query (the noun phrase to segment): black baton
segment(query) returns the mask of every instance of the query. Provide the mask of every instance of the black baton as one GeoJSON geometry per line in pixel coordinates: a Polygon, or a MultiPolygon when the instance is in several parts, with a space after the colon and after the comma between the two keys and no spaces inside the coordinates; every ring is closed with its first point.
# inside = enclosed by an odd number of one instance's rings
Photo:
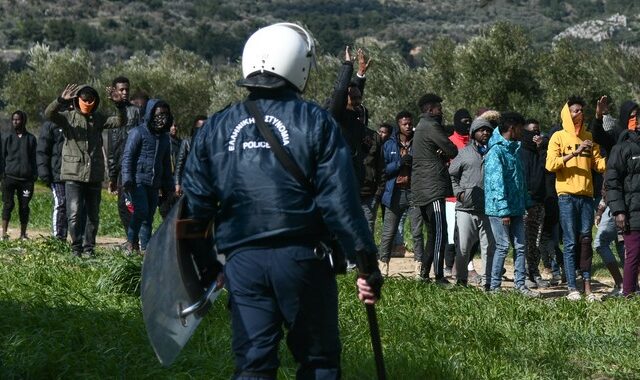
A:
{"type": "MultiPolygon", "coordinates": [[[[365,304],[367,315],[371,339],[372,346],[376,368],[376,371],[378,380],[386,380],[386,372],[384,363],[382,347],[377,317],[374,305],[365,304]]],[[[360,273],[358,277],[366,280],[370,275],[363,272],[372,267],[368,266],[370,258],[365,254],[361,253],[356,256],[359,266],[360,273]]]]}
{"type": "Polygon", "coordinates": [[[378,321],[374,305],[365,305],[367,313],[368,320],[375,363],[376,367],[377,377],[380,380],[386,380],[386,373],[383,356],[382,347],[379,331],[378,321]]]}

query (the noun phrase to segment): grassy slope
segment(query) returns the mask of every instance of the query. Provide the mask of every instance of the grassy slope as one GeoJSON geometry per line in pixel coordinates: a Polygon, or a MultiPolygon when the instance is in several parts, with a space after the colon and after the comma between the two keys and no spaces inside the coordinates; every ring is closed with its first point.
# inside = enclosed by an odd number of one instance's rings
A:
{"type": "MultiPolygon", "coordinates": [[[[0,242],[0,379],[82,378],[229,378],[234,368],[230,349],[228,316],[224,298],[218,301],[175,364],[168,370],[160,366],[147,342],[136,293],[139,259],[128,259],[112,251],[99,250],[97,259],[90,261],[79,261],[64,254],[59,241],[37,240],[26,242],[0,242]]],[[[528,379],[589,378],[637,378],[640,368],[638,360],[640,316],[637,312],[640,300],[612,300],[597,304],[574,303],[561,299],[550,301],[525,299],[515,294],[491,295],[472,289],[447,290],[403,279],[391,279],[386,283],[384,299],[378,309],[389,377],[407,379],[446,378],[450,379],[511,378],[528,379]]],[[[370,352],[364,309],[355,299],[352,275],[339,278],[341,332],[344,349],[343,364],[346,379],[374,378],[374,367],[370,352]]],[[[283,345],[283,362],[281,378],[294,378],[295,366],[283,345]]]]}

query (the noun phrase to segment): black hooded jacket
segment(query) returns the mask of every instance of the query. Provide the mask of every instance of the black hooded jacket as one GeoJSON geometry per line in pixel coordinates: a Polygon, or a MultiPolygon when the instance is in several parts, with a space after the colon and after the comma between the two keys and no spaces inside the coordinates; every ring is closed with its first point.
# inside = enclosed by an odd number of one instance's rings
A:
{"type": "Polygon", "coordinates": [[[627,222],[631,230],[637,231],[640,230],[640,137],[637,132],[629,132],[624,134],[624,138],[617,144],[613,148],[610,154],[605,175],[605,182],[607,190],[606,197],[608,205],[612,214],[616,215],[621,213],[625,213],[627,217],[627,222]]]}
{"type": "Polygon", "coordinates": [[[541,151],[532,140],[534,134],[525,134],[526,141],[523,140],[519,153],[524,171],[524,175],[527,182],[528,191],[533,202],[538,203],[544,203],[546,195],[545,168],[546,155],[541,153],[541,151]]]}
{"type": "Polygon", "coordinates": [[[634,108],[638,108],[638,104],[633,101],[629,100],[621,104],[618,122],[618,126],[609,131],[604,131],[602,119],[594,119],[591,124],[591,128],[594,142],[600,145],[605,151],[607,157],[611,151],[614,145],[618,143],[623,132],[627,131],[627,127],[630,115],[634,108]]]}

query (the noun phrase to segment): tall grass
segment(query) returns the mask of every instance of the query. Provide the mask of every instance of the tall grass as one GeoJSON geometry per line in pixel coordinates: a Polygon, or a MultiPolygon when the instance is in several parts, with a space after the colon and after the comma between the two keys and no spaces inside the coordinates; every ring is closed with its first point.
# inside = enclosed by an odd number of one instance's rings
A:
{"type": "MultiPolygon", "coordinates": [[[[48,239],[44,240],[0,242],[0,379],[65,379],[88,378],[176,379],[228,379],[233,371],[233,358],[230,348],[229,316],[224,295],[217,301],[190,342],[172,367],[166,370],[159,365],[147,341],[141,315],[137,288],[140,260],[124,257],[119,251],[99,249],[94,260],[78,260],[63,252],[63,243],[48,239]]],[[[563,299],[549,300],[531,300],[509,292],[494,295],[468,288],[443,289],[437,286],[400,278],[387,279],[383,299],[377,307],[389,379],[509,379],[640,378],[640,312],[640,300],[610,300],[601,303],[571,302],[563,299]]],[[[345,379],[372,379],[375,375],[364,308],[356,299],[353,274],[339,277],[340,297],[340,323],[343,352],[342,362],[345,379]]],[[[295,378],[295,364],[283,346],[280,379],[295,378]]]]}

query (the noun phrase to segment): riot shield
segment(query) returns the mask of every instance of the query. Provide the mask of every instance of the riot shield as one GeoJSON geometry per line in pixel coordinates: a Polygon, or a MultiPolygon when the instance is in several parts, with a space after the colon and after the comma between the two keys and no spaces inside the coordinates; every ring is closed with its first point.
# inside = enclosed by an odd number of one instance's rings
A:
{"type": "Polygon", "coordinates": [[[204,278],[198,264],[202,264],[196,255],[209,251],[215,262],[211,237],[205,238],[193,235],[185,239],[180,227],[181,218],[185,197],[181,197],[149,241],[143,263],[141,281],[141,297],[143,317],[149,340],[161,364],[165,367],[171,365],[192,335],[211,304],[221,291],[215,288],[215,273],[204,278]]]}

